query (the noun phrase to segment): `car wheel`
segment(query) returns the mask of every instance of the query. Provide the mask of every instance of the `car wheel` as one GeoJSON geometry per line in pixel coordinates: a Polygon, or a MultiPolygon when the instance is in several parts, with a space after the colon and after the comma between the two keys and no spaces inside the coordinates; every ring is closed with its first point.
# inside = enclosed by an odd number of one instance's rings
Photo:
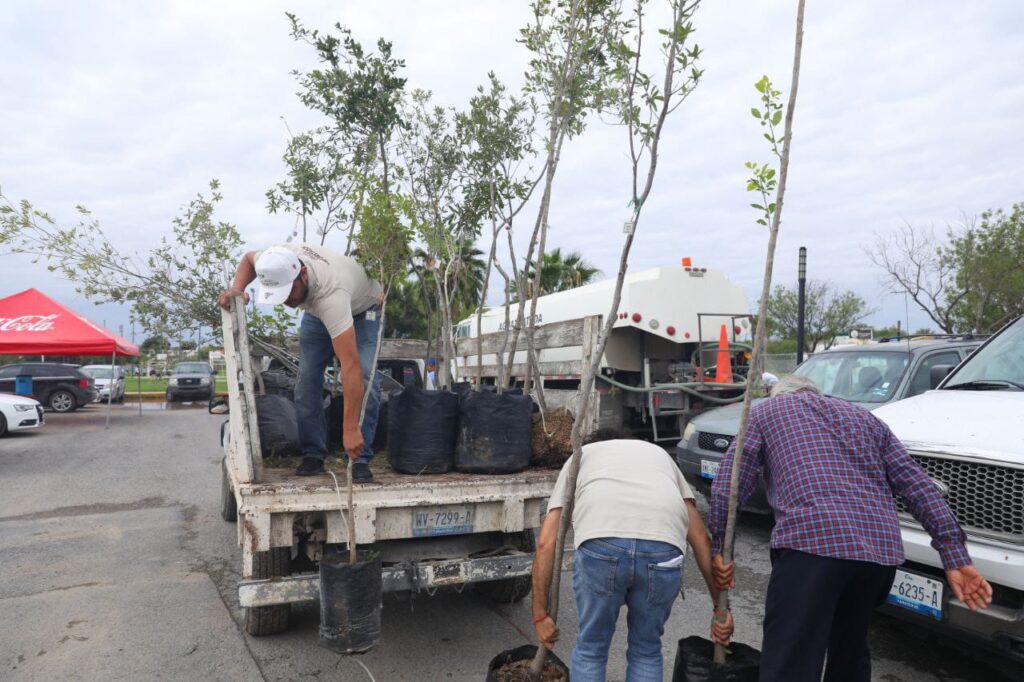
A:
{"type": "Polygon", "coordinates": [[[55,412],[61,413],[70,412],[78,408],[76,397],[71,392],[64,390],[58,390],[50,395],[47,402],[50,408],[55,412]]]}
{"type": "Polygon", "coordinates": [[[174,394],[168,391],[166,394],[166,402],[174,402],[175,398],[174,399],[174,394]]]}
{"type": "Polygon", "coordinates": [[[5,416],[2,414],[0,414],[0,437],[6,435],[7,431],[7,424],[5,416]]]}
{"type": "MultiPolygon", "coordinates": [[[[532,586],[531,576],[526,575],[516,577],[475,583],[475,590],[497,603],[505,603],[509,604],[521,601],[530,593],[532,586]]],[[[523,551],[532,552],[536,549],[535,537],[532,529],[520,533],[506,534],[505,539],[507,543],[523,551]]]]}

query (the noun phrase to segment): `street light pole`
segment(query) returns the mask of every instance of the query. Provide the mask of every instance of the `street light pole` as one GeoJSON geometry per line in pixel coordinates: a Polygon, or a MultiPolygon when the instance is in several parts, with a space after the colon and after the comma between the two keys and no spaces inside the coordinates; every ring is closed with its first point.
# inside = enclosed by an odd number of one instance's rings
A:
{"type": "Polygon", "coordinates": [[[805,305],[806,271],[806,263],[807,251],[806,247],[800,247],[799,252],[798,291],[798,312],[797,335],[797,364],[802,363],[804,358],[805,305]]]}

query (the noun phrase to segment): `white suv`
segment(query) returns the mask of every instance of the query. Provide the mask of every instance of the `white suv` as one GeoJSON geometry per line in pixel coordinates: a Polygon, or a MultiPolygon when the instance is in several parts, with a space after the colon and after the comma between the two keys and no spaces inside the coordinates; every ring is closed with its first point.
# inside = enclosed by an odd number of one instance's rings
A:
{"type": "Polygon", "coordinates": [[[1016,659],[1024,662],[1024,316],[1009,324],[955,368],[934,367],[933,378],[948,373],[935,390],[876,409],[873,413],[887,423],[940,489],[968,537],[968,550],[975,565],[994,588],[993,602],[988,609],[972,612],[955,598],[943,579],[940,559],[930,545],[930,537],[900,504],[902,533],[907,562],[898,572],[885,612],[957,635],[983,640],[1016,659]]]}

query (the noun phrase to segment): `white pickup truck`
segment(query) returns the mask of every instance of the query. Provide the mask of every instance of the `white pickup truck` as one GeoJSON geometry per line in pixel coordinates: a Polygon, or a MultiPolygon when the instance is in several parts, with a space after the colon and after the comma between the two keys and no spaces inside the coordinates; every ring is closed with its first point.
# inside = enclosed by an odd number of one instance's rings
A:
{"type": "MultiPolygon", "coordinates": [[[[372,546],[381,558],[383,592],[433,592],[442,587],[461,587],[471,583],[496,600],[507,602],[523,599],[529,592],[534,545],[534,530],[540,526],[558,470],[531,469],[508,475],[446,474],[413,476],[394,473],[380,456],[373,461],[374,483],[356,486],[351,509],[347,502],[346,476],[328,476],[296,477],[292,468],[269,468],[262,463],[254,406],[255,394],[244,307],[236,305],[231,313],[222,312],[228,376],[239,380],[228,382],[230,406],[229,421],[220,438],[225,452],[222,487],[222,517],[236,523],[242,558],[242,577],[238,590],[240,604],[245,610],[245,630],[252,635],[270,635],[287,629],[290,603],[320,600],[318,563],[327,545],[343,545],[349,542],[345,513],[354,515],[356,545],[372,546]]],[[[414,342],[399,339],[382,347],[381,358],[409,358],[414,342]]]]}
{"type": "Polygon", "coordinates": [[[929,627],[990,644],[1016,660],[1024,662],[1024,316],[1007,325],[956,367],[935,367],[932,371],[935,390],[876,409],[873,413],[887,423],[938,486],[968,537],[968,550],[977,568],[994,587],[993,601],[989,609],[973,612],[953,596],[946,582],[937,553],[931,548],[928,533],[900,506],[906,562],[897,573],[885,612],[929,627]]]}

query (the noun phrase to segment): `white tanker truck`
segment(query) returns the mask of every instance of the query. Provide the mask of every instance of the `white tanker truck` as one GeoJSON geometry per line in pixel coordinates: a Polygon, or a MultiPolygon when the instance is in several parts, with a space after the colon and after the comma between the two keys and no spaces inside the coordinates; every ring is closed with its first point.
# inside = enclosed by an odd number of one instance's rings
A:
{"type": "MultiPolygon", "coordinates": [[[[597,426],[624,429],[655,442],[679,440],[687,421],[705,408],[741,399],[752,333],[750,312],[742,288],[731,282],[718,270],[690,265],[690,259],[683,259],[683,266],[657,268],[626,274],[618,315],[601,364],[600,379],[595,383],[599,397],[597,426]],[[715,382],[721,330],[726,331],[733,380],[725,383],[715,382]]],[[[611,279],[537,298],[536,322],[538,326],[596,315],[605,317],[610,309],[615,282],[611,279]]],[[[541,376],[549,406],[568,403],[579,385],[579,374],[541,376]]],[[[505,331],[506,313],[504,306],[487,309],[481,317],[481,334],[505,331]]],[[[538,360],[543,363],[579,359],[580,347],[541,348],[538,360]]],[[[476,316],[460,321],[456,327],[457,338],[473,338],[478,335],[476,316]]],[[[459,377],[473,377],[478,360],[474,356],[457,358],[459,377]]],[[[520,338],[514,363],[526,363],[525,339],[520,338]]],[[[499,363],[495,355],[484,355],[481,364],[493,366],[499,363]]],[[[517,307],[514,303],[508,313],[514,326],[517,307]]],[[[494,383],[497,377],[484,375],[483,383],[494,383]]]]}

